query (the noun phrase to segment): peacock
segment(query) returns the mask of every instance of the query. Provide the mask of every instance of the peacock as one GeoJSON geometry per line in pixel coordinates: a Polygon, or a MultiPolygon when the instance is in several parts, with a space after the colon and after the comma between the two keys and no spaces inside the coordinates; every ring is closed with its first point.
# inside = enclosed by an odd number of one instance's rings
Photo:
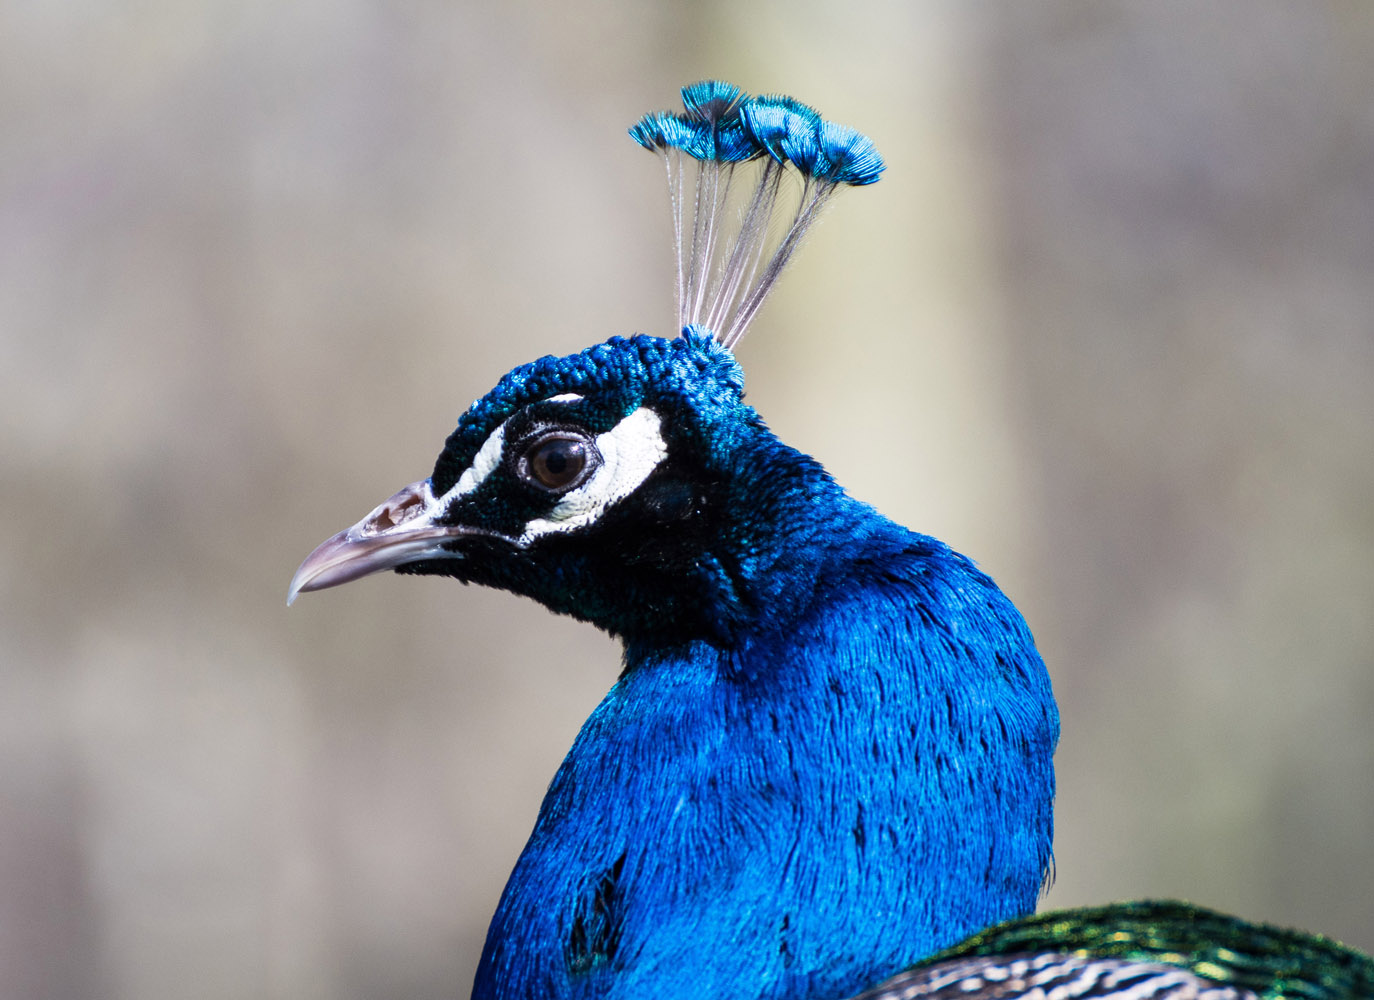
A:
{"type": "Polygon", "coordinates": [[[870,139],[787,96],[750,96],[727,82],[706,81],[682,89],[684,111],[646,114],[629,134],[664,161],[674,223],[678,335],[617,337],[568,357],[545,357],[512,370],[463,413],[429,474],[311,552],[292,580],[289,598],[387,569],[503,588],[600,627],[622,642],[624,668],[558,768],[492,919],[474,984],[473,998],[769,998],[773,1000],[922,997],[1374,997],[1374,961],[1319,938],[1262,928],[1180,904],[1135,904],[1032,916],[1052,869],[1054,766],[1060,720],[1046,669],[1022,615],[982,570],[940,541],[899,526],[845,492],[814,459],[783,444],[744,400],[744,377],[732,351],[809,230],[839,191],[876,182],[885,167],[870,139]]]}

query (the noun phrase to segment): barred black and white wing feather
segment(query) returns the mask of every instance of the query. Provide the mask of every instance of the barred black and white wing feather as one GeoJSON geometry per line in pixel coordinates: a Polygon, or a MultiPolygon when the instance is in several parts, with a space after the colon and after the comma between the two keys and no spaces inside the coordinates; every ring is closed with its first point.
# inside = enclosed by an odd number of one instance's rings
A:
{"type": "Polygon", "coordinates": [[[980,932],[966,941],[858,995],[851,1000],[1149,1000],[1371,1000],[1374,996],[1374,960],[1319,935],[1245,921],[1233,916],[1175,901],[1139,901],[1043,913],[1016,919],[980,932]]]}
{"type": "Polygon", "coordinates": [[[1258,1000],[1251,991],[1204,979],[1187,970],[1173,966],[1128,960],[1055,953],[991,956],[951,960],[908,970],[857,996],[852,1000],[1258,1000]]]}

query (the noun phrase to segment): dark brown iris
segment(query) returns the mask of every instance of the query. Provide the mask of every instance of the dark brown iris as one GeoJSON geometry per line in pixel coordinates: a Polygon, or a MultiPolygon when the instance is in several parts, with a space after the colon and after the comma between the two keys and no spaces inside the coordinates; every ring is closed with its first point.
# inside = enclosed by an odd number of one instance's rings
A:
{"type": "Polygon", "coordinates": [[[527,454],[528,476],[539,485],[550,490],[561,490],[577,482],[588,467],[588,450],[586,442],[582,439],[568,436],[556,436],[542,439],[533,446],[527,454]]]}

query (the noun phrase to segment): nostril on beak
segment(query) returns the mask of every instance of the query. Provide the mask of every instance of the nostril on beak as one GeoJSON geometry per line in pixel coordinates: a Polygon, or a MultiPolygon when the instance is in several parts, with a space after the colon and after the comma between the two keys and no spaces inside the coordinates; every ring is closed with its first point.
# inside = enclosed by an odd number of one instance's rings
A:
{"type": "Polygon", "coordinates": [[[412,486],[400,492],[378,507],[376,511],[357,529],[360,535],[376,535],[392,530],[424,513],[426,509],[426,498],[412,486]]]}

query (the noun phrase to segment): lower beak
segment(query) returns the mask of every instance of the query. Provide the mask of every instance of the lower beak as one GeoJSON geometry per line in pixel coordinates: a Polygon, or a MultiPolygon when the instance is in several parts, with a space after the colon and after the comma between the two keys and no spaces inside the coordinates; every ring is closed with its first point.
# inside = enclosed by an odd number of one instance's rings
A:
{"type": "Polygon", "coordinates": [[[400,490],[359,522],[322,543],[300,565],[291,582],[287,602],[289,606],[299,593],[324,589],[407,563],[433,558],[461,558],[461,554],[442,547],[453,539],[482,533],[472,528],[434,524],[439,512],[428,480],[422,480],[400,490]]]}

